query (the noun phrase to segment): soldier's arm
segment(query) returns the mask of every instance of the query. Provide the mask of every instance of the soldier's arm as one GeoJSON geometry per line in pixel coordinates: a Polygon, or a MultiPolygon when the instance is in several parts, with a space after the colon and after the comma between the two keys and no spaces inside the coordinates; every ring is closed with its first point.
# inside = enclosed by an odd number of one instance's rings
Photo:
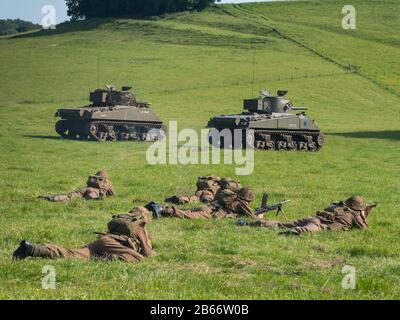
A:
{"type": "Polygon", "coordinates": [[[85,193],[87,190],[87,188],[83,188],[76,190],[72,192],[67,193],[66,195],[71,199],[75,198],[79,198],[83,197],[85,193]]]}
{"type": "Polygon", "coordinates": [[[355,215],[354,213],[354,223],[357,228],[362,229],[368,229],[369,227],[366,221],[358,211],[355,215]]]}
{"type": "Polygon", "coordinates": [[[86,200],[96,200],[101,198],[101,191],[100,189],[92,188],[87,188],[84,192],[84,194],[83,195],[86,200]]]}
{"type": "Polygon", "coordinates": [[[196,193],[197,196],[201,202],[206,202],[204,203],[210,202],[214,200],[214,193],[210,190],[206,190],[204,191],[203,191],[196,193]]]}
{"type": "Polygon", "coordinates": [[[154,252],[150,242],[150,240],[147,233],[144,229],[140,228],[138,228],[135,232],[136,235],[140,243],[141,250],[143,255],[148,257],[156,255],[155,254],[155,252],[154,252]]]}
{"type": "Polygon", "coordinates": [[[113,186],[112,183],[108,181],[105,185],[106,193],[107,196],[111,196],[115,195],[115,191],[113,186]]]}
{"type": "Polygon", "coordinates": [[[237,208],[237,213],[240,215],[247,215],[253,218],[257,219],[257,217],[254,212],[248,205],[241,202],[240,201],[240,205],[237,208]]]}
{"type": "Polygon", "coordinates": [[[54,195],[46,196],[39,197],[53,202],[62,202],[71,200],[75,198],[82,198],[86,190],[86,188],[81,189],[77,190],[71,192],[58,194],[54,195]]]}

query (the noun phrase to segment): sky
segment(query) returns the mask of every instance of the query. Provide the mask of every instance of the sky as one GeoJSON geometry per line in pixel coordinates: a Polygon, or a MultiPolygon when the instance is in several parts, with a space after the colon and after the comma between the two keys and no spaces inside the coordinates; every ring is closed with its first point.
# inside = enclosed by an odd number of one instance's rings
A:
{"type": "MultiPolygon", "coordinates": [[[[44,16],[42,13],[42,8],[46,5],[53,5],[56,9],[56,22],[57,24],[65,21],[70,19],[67,15],[67,9],[64,0],[0,0],[0,19],[20,19],[40,24],[44,16]]],[[[220,3],[228,3],[251,2],[260,2],[266,0],[224,0],[220,3]]],[[[275,0],[268,0],[273,1],[275,0]]]]}

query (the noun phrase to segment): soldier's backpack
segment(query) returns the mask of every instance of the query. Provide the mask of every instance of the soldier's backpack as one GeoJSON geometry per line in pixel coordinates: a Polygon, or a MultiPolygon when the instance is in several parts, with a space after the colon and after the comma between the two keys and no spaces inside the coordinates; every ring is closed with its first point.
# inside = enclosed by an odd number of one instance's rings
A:
{"type": "Polygon", "coordinates": [[[238,194],[230,190],[222,190],[216,195],[215,200],[220,206],[225,207],[230,207],[238,198],[238,194]]]}
{"type": "Polygon", "coordinates": [[[140,214],[134,213],[127,213],[125,214],[121,214],[113,216],[112,220],[108,224],[108,233],[116,235],[122,235],[130,237],[135,237],[135,231],[141,226],[146,225],[146,220],[144,216],[140,214]]]}
{"type": "Polygon", "coordinates": [[[241,187],[241,186],[240,182],[229,178],[222,178],[219,183],[222,189],[225,190],[230,190],[235,191],[240,189],[241,187]]]}
{"type": "Polygon", "coordinates": [[[219,186],[220,177],[209,176],[205,176],[203,177],[199,177],[197,182],[196,185],[198,191],[201,190],[214,189],[219,186]]]}
{"type": "Polygon", "coordinates": [[[329,207],[323,210],[317,211],[317,216],[328,220],[330,221],[334,221],[336,217],[343,215],[347,210],[348,212],[348,208],[340,203],[331,203],[333,204],[329,207]]]}

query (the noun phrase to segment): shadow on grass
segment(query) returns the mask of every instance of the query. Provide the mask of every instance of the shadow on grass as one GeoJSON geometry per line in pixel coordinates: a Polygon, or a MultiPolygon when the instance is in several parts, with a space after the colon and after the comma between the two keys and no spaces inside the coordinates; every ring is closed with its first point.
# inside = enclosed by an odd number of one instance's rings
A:
{"type": "Polygon", "coordinates": [[[344,250],[353,257],[361,257],[378,258],[389,257],[393,257],[394,255],[387,250],[385,249],[375,249],[360,247],[354,247],[344,250]]]}
{"type": "Polygon", "coordinates": [[[400,140],[400,131],[396,131],[392,130],[394,131],[365,131],[357,132],[337,133],[328,133],[325,135],[336,136],[340,136],[352,138],[368,138],[379,139],[396,140],[400,140]]]}
{"type": "Polygon", "coordinates": [[[90,31],[98,28],[103,25],[116,20],[120,19],[149,20],[153,20],[153,21],[167,18],[168,17],[173,17],[173,15],[147,16],[128,15],[126,16],[117,17],[101,18],[94,18],[78,21],[69,21],[62,23],[58,24],[55,29],[42,29],[35,31],[17,34],[7,37],[7,39],[32,38],[44,36],[49,36],[81,31],[90,31]]]}
{"type": "Polygon", "coordinates": [[[93,30],[113,20],[110,18],[106,18],[98,19],[90,19],[81,21],[67,22],[62,23],[56,26],[56,29],[50,29],[48,30],[42,29],[38,31],[29,33],[19,34],[14,35],[7,38],[8,39],[32,38],[44,36],[49,36],[81,31],[88,31],[93,30]]]}
{"type": "Polygon", "coordinates": [[[25,135],[22,137],[27,138],[41,139],[46,140],[62,140],[62,138],[58,136],[48,136],[32,135],[25,135]]]}

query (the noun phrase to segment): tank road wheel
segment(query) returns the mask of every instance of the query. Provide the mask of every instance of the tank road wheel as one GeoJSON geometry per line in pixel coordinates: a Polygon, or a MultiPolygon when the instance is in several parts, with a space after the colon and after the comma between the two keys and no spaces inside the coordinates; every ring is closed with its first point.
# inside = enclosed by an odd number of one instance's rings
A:
{"type": "Polygon", "coordinates": [[[295,141],[291,141],[293,142],[290,142],[287,144],[289,152],[290,151],[297,151],[298,149],[298,145],[295,141]]]}
{"type": "Polygon", "coordinates": [[[277,150],[281,151],[282,150],[286,150],[287,148],[287,143],[284,141],[277,141],[277,150]]]}
{"type": "Polygon", "coordinates": [[[308,150],[312,152],[318,151],[317,150],[317,143],[313,142],[311,135],[309,138],[308,145],[308,150]]]}
{"type": "Polygon", "coordinates": [[[117,136],[117,140],[125,141],[129,139],[129,131],[127,126],[125,125],[114,126],[114,130],[117,136]]]}
{"type": "Polygon", "coordinates": [[[286,150],[287,148],[287,144],[288,146],[286,139],[286,137],[284,136],[280,135],[277,137],[278,139],[276,142],[276,150],[280,151],[282,150],[286,150]]]}
{"type": "Polygon", "coordinates": [[[287,146],[287,150],[292,151],[297,150],[297,143],[293,140],[293,136],[289,135],[285,135],[284,138],[287,146]]]}
{"type": "Polygon", "coordinates": [[[92,123],[90,123],[88,129],[91,139],[97,141],[103,142],[107,141],[108,134],[107,133],[106,127],[102,124],[92,123]]]}
{"type": "Polygon", "coordinates": [[[307,144],[307,143],[303,141],[299,141],[298,144],[298,150],[301,151],[306,151],[308,149],[307,144]]]}
{"type": "Polygon", "coordinates": [[[94,123],[89,123],[87,126],[87,131],[89,135],[91,140],[99,141],[103,141],[101,139],[101,136],[99,134],[98,125],[94,123]]]}
{"type": "Polygon", "coordinates": [[[268,134],[258,134],[257,136],[257,147],[258,149],[267,150],[275,150],[275,143],[272,138],[272,135],[268,134]],[[258,147],[259,144],[260,147],[258,147]]]}
{"type": "Polygon", "coordinates": [[[158,141],[160,141],[164,139],[166,135],[165,132],[165,128],[152,128],[148,131],[147,136],[147,141],[153,142],[158,141]]]}
{"type": "Polygon", "coordinates": [[[262,150],[266,149],[266,145],[265,141],[260,140],[256,140],[256,149],[262,150]]]}
{"type": "Polygon", "coordinates": [[[114,132],[114,128],[111,124],[110,126],[107,126],[107,136],[106,140],[109,141],[117,141],[117,135],[115,131],[114,132]]]}
{"type": "Polygon", "coordinates": [[[309,142],[308,147],[309,151],[314,152],[318,151],[317,144],[314,142],[310,143],[309,142]]]}
{"type": "Polygon", "coordinates": [[[267,141],[265,144],[265,149],[268,150],[274,151],[276,146],[274,141],[267,141]]]}
{"type": "Polygon", "coordinates": [[[138,142],[139,141],[146,141],[147,139],[147,133],[148,131],[146,127],[142,126],[139,126],[135,127],[135,129],[138,142]]]}

